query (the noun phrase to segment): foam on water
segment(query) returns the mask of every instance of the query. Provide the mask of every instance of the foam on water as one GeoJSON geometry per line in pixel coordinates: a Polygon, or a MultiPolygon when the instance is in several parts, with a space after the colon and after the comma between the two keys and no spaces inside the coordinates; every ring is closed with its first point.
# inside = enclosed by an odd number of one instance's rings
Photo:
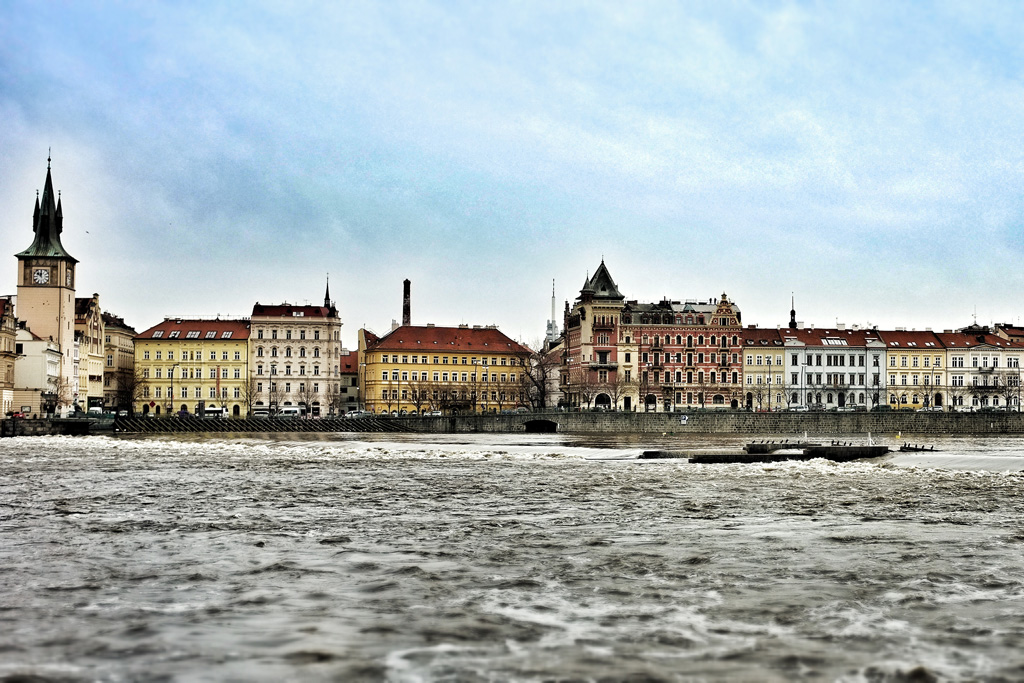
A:
{"type": "Polygon", "coordinates": [[[736,437],[669,437],[653,440],[514,435],[421,436],[277,435],[268,437],[198,438],[49,437],[5,439],[0,459],[0,622],[8,642],[0,651],[0,676],[16,674],[54,680],[122,680],[169,677],[192,680],[521,680],[579,679],[897,681],[915,677],[1016,679],[1024,664],[1015,642],[1024,632],[1024,480],[1013,464],[1024,448],[1022,439],[948,439],[937,443],[948,464],[985,459],[986,467],[931,467],[930,452],[841,464],[824,461],[713,465],[619,459],[647,449],[737,448],[736,437]]]}

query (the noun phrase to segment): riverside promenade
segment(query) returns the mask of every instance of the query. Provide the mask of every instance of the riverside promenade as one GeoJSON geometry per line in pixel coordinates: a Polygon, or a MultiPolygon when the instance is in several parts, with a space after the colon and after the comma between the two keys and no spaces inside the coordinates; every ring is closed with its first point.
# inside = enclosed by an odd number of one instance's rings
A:
{"type": "Polygon", "coordinates": [[[295,432],[401,432],[446,434],[461,433],[698,434],[724,434],[833,436],[874,434],[973,435],[1024,434],[1024,413],[921,413],[906,411],[851,413],[780,413],[716,412],[663,413],[553,412],[488,415],[369,417],[354,419],[275,419],[119,418],[113,421],[79,420],[4,420],[0,432],[5,436],[48,434],[230,433],[295,432]]]}

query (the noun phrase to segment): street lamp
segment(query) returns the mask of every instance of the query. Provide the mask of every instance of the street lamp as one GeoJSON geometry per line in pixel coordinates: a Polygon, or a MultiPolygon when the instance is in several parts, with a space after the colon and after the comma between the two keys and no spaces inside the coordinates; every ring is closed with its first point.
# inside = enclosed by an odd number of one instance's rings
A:
{"type": "Polygon", "coordinates": [[[174,404],[173,391],[174,377],[175,371],[180,365],[176,363],[171,366],[170,371],[170,378],[171,382],[170,384],[169,407],[169,413],[168,417],[173,416],[174,412],[174,404]]]}

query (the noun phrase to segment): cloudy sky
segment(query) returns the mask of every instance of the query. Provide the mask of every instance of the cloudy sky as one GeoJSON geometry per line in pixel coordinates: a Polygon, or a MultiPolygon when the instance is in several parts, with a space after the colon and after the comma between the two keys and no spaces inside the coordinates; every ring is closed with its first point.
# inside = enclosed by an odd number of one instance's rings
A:
{"type": "Polygon", "coordinates": [[[0,259],[0,293],[15,292],[16,252],[30,245],[33,200],[45,177],[48,148],[65,215],[64,245],[79,259],[79,295],[100,292],[102,305],[141,330],[169,315],[248,315],[253,303],[321,302],[327,273],[343,318],[345,342],[353,347],[359,326],[382,332],[401,314],[402,279],[413,282],[413,323],[492,324],[527,343],[542,338],[554,280],[560,311],[604,258],[625,296],[642,300],[711,298],[725,292],[742,307],[744,323],[785,324],[793,294],[800,320],[822,326],[838,322],[939,329],[995,321],[1024,322],[1022,239],[1024,203],[1024,6],[1015,2],[401,2],[57,2],[8,0],[0,4],[0,237],[9,257],[0,259]]]}

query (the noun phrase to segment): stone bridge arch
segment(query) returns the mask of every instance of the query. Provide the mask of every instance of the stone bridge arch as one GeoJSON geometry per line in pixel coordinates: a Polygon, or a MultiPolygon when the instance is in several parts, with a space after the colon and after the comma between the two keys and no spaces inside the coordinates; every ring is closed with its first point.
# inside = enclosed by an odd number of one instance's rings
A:
{"type": "Polygon", "coordinates": [[[552,420],[542,419],[532,419],[524,422],[524,428],[527,433],[556,433],[558,430],[558,423],[552,420]]]}

